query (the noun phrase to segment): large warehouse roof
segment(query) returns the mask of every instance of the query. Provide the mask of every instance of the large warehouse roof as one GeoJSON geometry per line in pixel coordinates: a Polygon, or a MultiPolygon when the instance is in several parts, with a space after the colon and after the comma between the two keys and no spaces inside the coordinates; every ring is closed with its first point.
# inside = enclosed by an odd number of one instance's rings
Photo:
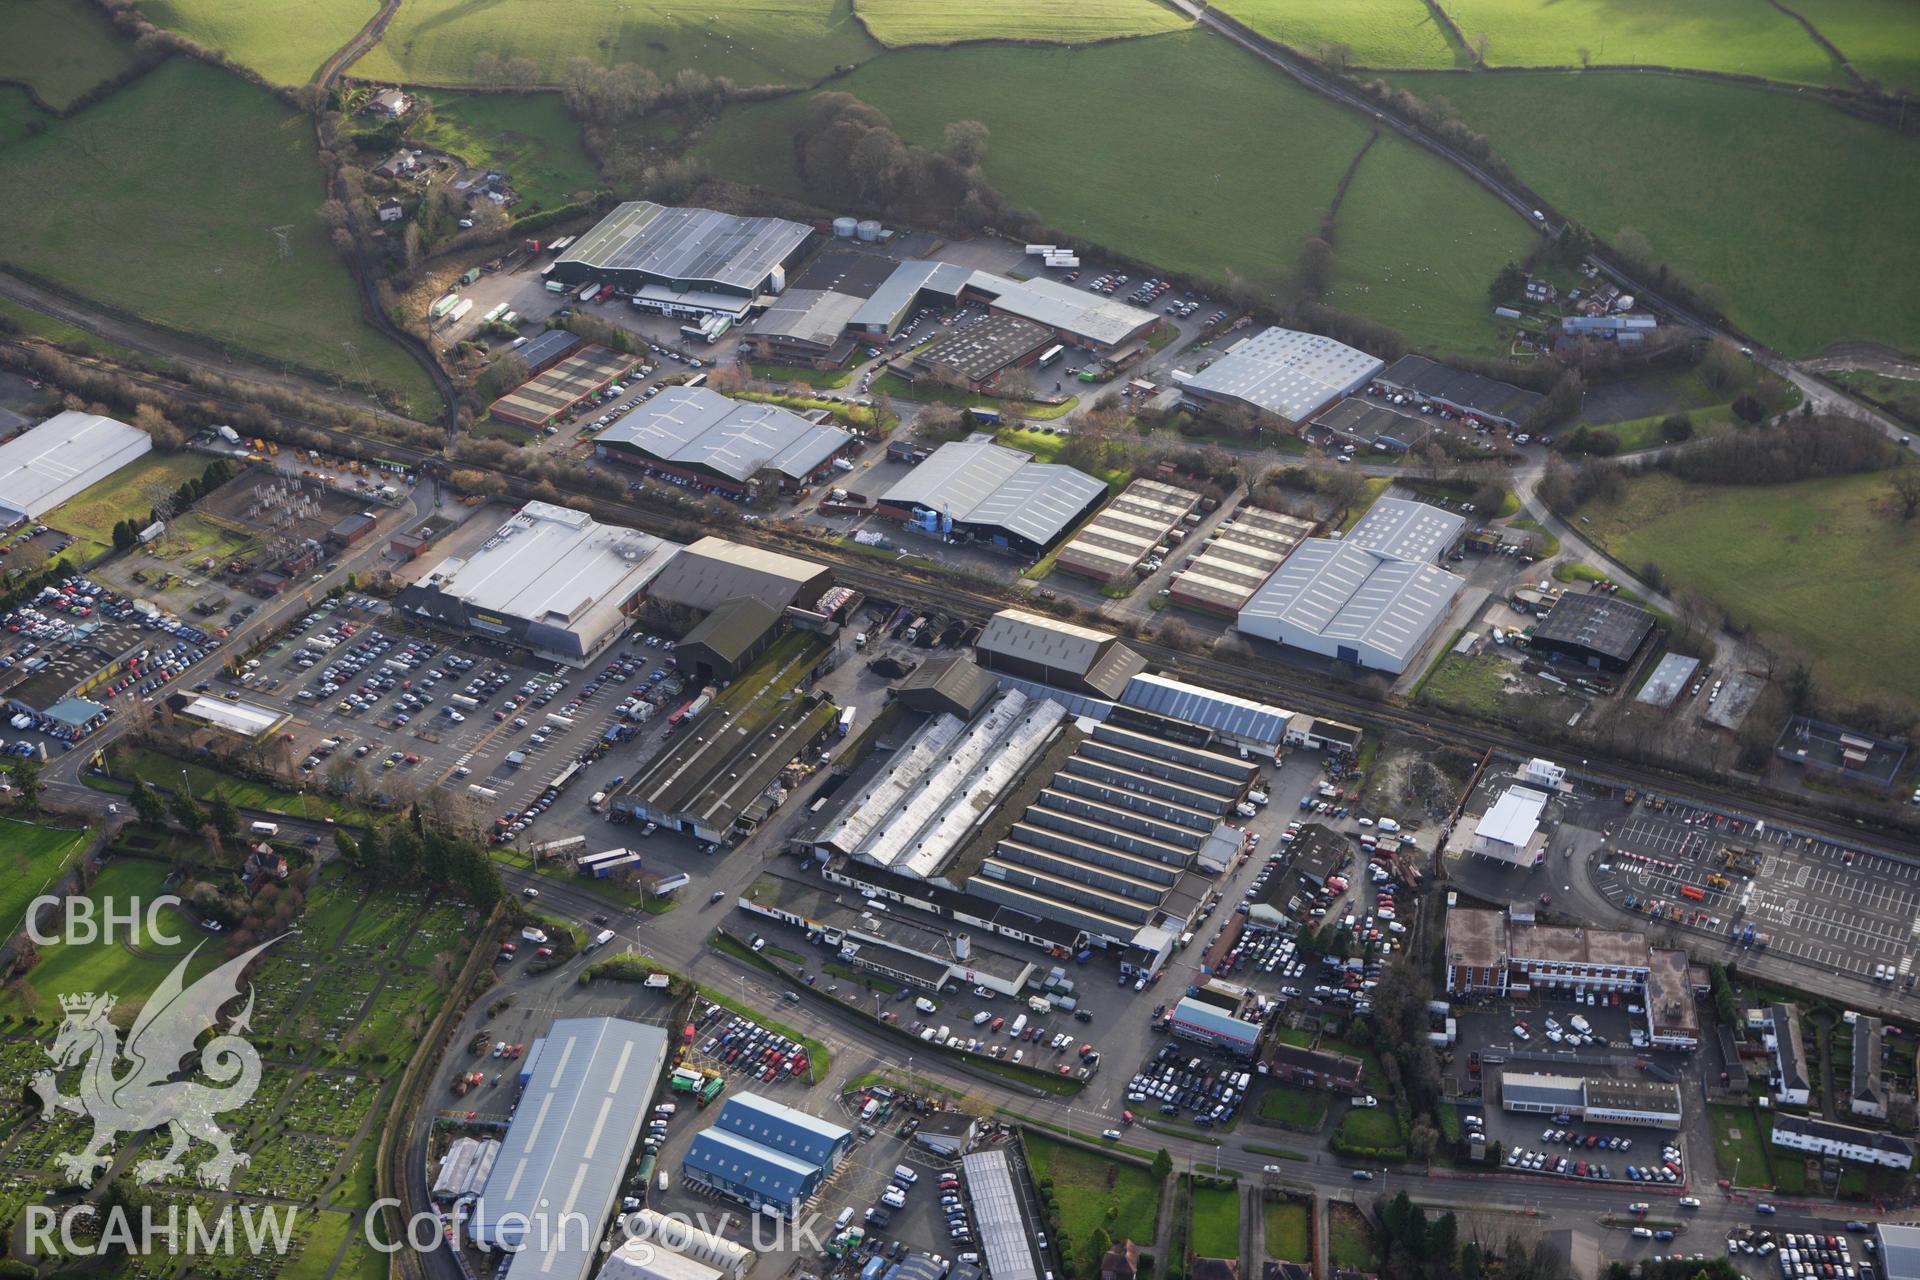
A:
{"type": "Polygon", "coordinates": [[[536,501],[529,502],[469,557],[445,559],[424,582],[465,602],[470,608],[586,633],[612,622],[622,606],[676,555],[678,545],[632,529],[597,523],[583,512],[536,501]]]}
{"type": "Polygon", "coordinates": [[[588,344],[493,403],[490,413],[503,419],[530,425],[544,424],[580,401],[623,376],[639,362],[638,357],[593,344],[588,344]]]}
{"type": "Polygon", "coordinates": [[[700,468],[743,484],[769,469],[795,480],[806,478],[825,464],[852,440],[850,434],[834,426],[817,424],[778,406],[736,401],[704,387],[670,387],[614,423],[597,438],[599,444],[634,449],[660,462],[700,468]]]}
{"type": "Polygon", "coordinates": [[[1028,1225],[1022,1216],[1021,1201],[1007,1150],[1003,1147],[963,1155],[962,1169],[980,1230],[984,1260],[992,1280],[1038,1280],[1039,1272],[1031,1242],[1038,1224],[1028,1225]]]}
{"type": "Polygon", "coordinates": [[[782,1153],[724,1129],[710,1127],[696,1133],[683,1161],[688,1172],[707,1174],[722,1182],[754,1190],[763,1197],[776,1203],[791,1202],[804,1192],[818,1173],[817,1165],[782,1153]]]}
{"type": "Polygon", "coordinates": [[[1241,610],[1241,626],[1264,621],[1302,630],[1329,640],[1369,646],[1404,662],[1410,659],[1431,630],[1437,616],[1449,607],[1464,581],[1429,564],[1396,559],[1365,547],[1320,538],[1305,541],[1241,610]]]}
{"type": "Polygon", "coordinates": [[[37,518],[151,450],[152,442],[147,433],[115,419],[70,410],[57,414],[0,447],[0,512],[11,511],[25,518],[37,518]]]}
{"type": "Polygon", "coordinates": [[[803,224],[775,218],[747,218],[706,209],[667,207],[643,200],[621,204],[559,257],[562,263],[579,263],[594,271],[635,271],[672,281],[714,284],[745,291],[757,291],[773,269],[804,243],[812,230],[803,224]]]}
{"type": "Polygon", "coordinates": [[[1107,492],[1106,483],[1066,465],[1034,463],[1031,454],[986,440],[967,440],[944,444],[878,500],[897,507],[915,507],[949,516],[956,522],[995,527],[1043,546],[1057,538],[1088,505],[1107,492]]]}
{"type": "Polygon", "coordinates": [[[1132,677],[1118,699],[1124,705],[1177,720],[1210,728],[1233,739],[1277,745],[1283,743],[1292,712],[1222,692],[1183,683],[1164,676],[1143,673],[1132,677]]]}
{"type": "Polygon", "coordinates": [[[1533,631],[1533,642],[1577,649],[1601,655],[1621,663],[1629,661],[1638,650],[1655,624],[1655,618],[1649,611],[1616,597],[1592,592],[1567,592],[1533,631]]]}
{"type": "Polygon", "coordinates": [[[1134,479],[1123,492],[1090,520],[1061,549],[1055,563],[1061,568],[1111,582],[1132,573],[1200,503],[1200,494],[1150,479],[1134,479]]]}
{"type": "Polygon", "coordinates": [[[486,1184],[472,1211],[468,1226],[475,1242],[496,1247],[525,1244],[509,1265],[512,1280],[583,1280],[601,1257],[592,1242],[617,1202],[625,1154],[636,1142],[668,1051],[667,1035],[660,1027],[610,1018],[557,1019],[548,1031],[486,1184]],[[594,1224],[591,1231],[579,1230],[574,1214],[594,1224]]]}
{"type": "Polygon", "coordinates": [[[851,1130],[752,1092],[731,1094],[714,1124],[718,1127],[816,1166],[832,1166],[851,1139],[851,1130]]]}
{"type": "Polygon", "coordinates": [[[754,546],[733,543],[717,537],[706,537],[680,550],[650,583],[649,599],[707,612],[732,599],[747,596],[761,599],[782,608],[795,603],[816,583],[824,586],[830,570],[824,565],[754,546]]]}
{"type": "Polygon", "coordinates": [[[1366,381],[1384,365],[1380,359],[1324,336],[1274,327],[1241,340],[1208,367],[1189,376],[1183,384],[1187,389],[1240,402],[1298,423],[1366,381]]]}
{"type": "Polygon", "coordinates": [[[831,290],[794,288],[789,290],[751,324],[752,333],[765,337],[781,337],[826,347],[834,346],[865,301],[862,297],[831,290]]]}
{"type": "Polygon", "coordinates": [[[1467,526],[1465,517],[1422,502],[1393,498],[1381,498],[1343,538],[1347,544],[1367,548],[1384,556],[1411,561],[1434,561],[1450,547],[1467,526]]]}
{"type": "Polygon", "coordinates": [[[1018,281],[978,270],[967,280],[967,288],[992,297],[991,306],[1005,313],[1027,319],[1089,344],[1111,346],[1120,344],[1154,321],[1154,313],[1044,277],[1018,281]]]}
{"type": "Polygon", "coordinates": [[[1017,608],[1006,608],[992,616],[975,642],[976,651],[984,656],[1009,658],[1032,666],[1073,673],[1093,687],[1110,690],[1109,697],[1118,693],[1127,679],[1146,668],[1143,660],[1111,634],[1017,608]]]}
{"type": "Polygon", "coordinates": [[[1496,380],[1452,368],[1421,356],[1407,354],[1379,374],[1379,381],[1482,414],[1506,420],[1514,420],[1542,399],[1541,395],[1496,380]]]}

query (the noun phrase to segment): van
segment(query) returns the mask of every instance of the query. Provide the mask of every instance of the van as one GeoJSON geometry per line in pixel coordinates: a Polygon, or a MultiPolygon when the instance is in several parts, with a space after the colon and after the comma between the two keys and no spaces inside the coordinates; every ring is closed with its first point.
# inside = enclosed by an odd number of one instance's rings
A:
{"type": "Polygon", "coordinates": [[[1046,998],[1038,996],[1029,997],[1027,1004],[1029,1009],[1036,1013],[1044,1014],[1052,1012],[1052,1006],[1046,998]]]}
{"type": "Polygon", "coordinates": [[[1377,826],[1380,831],[1391,833],[1400,831],[1400,825],[1395,819],[1387,817],[1377,819],[1377,826]]]}
{"type": "Polygon", "coordinates": [[[589,809],[595,812],[601,811],[607,801],[607,792],[603,790],[594,792],[589,801],[589,809]]]}
{"type": "Polygon", "coordinates": [[[658,1173],[657,1184],[657,1190],[661,1193],[665,1193],[669,1187],[669,1175],[666,1170],[662,1170],[658,1173]]]}
{"type": "Polygon", "coordinates": [[[1014,1021],[1008,1029],[1008,1034],[1014,1038],[1020,1037],[1026,1029],[1028,1018],[1026,1014],[1021,1014],[1014,1021]]]}
{"type": "Polygon", "coordinates": [[[250,824],[250,833],[257,837],[269,837],[276,836],[279,832],[278,824],[262,821],[255,821],[250,824]]]}
{"type": "Polygon", "coordinates": [[[937,1004],[923,996],[915,998],[915,1009],[924,1014],[931,1014],[937,1011],[937,1004]]]}
{"type": "Polygon", "coordinates": [[[854,1209],[849,1206],[842,1209],[835,1221],[835,1231],[844,1230],[852,1221],[854,1214],[854,1209]]]}
{"type": "Polygon", "coordinates": [[[909,1187],[917,1183],[918,1175],[912,1168],[902,1165],[897,1165],[893,1171],[893,1178],[899,1184],[905,1187],[909,1187]]]}

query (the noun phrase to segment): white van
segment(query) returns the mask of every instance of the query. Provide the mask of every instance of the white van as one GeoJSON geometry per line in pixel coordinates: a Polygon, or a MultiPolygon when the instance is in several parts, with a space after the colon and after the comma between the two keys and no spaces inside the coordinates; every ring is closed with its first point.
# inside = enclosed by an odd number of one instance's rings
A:
{"type": "Polygon", "coordinates": [[[842,1209],[835,1221],[835,1231],[844,1230],[852,1221],[854,1214],[854,1209],[849,1206],[842,1209]]]}
{"type": "Polygon", "coordinates": [[[1028,1019],[1026,1014],[1020,1014],[1010,1025],[1008,1029],[1009,1036],[1014,1037],[1020,1036],[1027,1026],[1028,1019]]]}
{"type": "Polygon", "coordinates": [[[924,996],[915,999],[915,1009],[924,1014],[931,1014],[937,1011],[937,1005],[924,996]]]}
{"type": "Polygon", "coordinates": [[[917,1182],[918,1174],[908,1166],[898,1164],[893,1171],[894,1182],[904,1187],[910,1187],[917,1182]]]}

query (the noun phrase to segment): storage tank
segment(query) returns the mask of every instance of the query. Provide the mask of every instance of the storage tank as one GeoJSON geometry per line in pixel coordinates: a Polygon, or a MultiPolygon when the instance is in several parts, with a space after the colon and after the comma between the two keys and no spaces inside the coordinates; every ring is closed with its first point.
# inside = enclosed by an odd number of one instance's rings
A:
{"type": "Polygon", "coordinates": [[[867,242],[878,241],[882,225],[878,220],[867,219],[858,222],[856,229],[858,239],[867,242]]]}
{"type": "Polygon", "coordinates": [[[833,233],[836,238],[853,238],[856,233],[858,222],[853,216],[840,216],[833,220],[833,233]]]}

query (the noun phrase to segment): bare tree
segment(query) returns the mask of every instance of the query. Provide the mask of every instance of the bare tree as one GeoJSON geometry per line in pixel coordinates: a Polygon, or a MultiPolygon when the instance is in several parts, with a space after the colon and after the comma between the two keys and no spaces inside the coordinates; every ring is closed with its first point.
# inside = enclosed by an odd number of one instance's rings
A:
{"type": "Polygon", "coordinates": [[[1906,467],[1892,472],[1888,482],[1891,495],[1901,519],[1910,520],[1920,513],[1920,468],[1906,467]]]}

